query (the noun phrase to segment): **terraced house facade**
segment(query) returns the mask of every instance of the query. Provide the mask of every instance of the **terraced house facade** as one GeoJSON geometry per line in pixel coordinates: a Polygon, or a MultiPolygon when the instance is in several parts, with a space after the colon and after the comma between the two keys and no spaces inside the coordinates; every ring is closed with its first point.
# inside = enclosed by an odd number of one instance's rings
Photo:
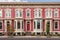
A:
{"type": "Polygon", "coordinates": [[[57,3],[57,2],[55,3],[55,2],[50,2],[49,4],[48,2],[45,3],[45,2],[38,2],[38,3],[37,2],[34,2],[32,3],[32,2],[0,2],[0,35],[2,33],[2,34],[5,34],[11,31],[12,30],[12,32],[14,32],[15,35],[19,35],[20,34],[20,35],[23,35],[23,32],[24,34],[32,35],[33,33],[35,33],[35,35],[41,34],[44,33],[47,34],[47,32],[51,34],[53,33],[53,34],[57,34],[58,33],[59,34],[60,33],[60,3],[57,3]],[[48,30],[48,31],[47,31],[48,30]]]}

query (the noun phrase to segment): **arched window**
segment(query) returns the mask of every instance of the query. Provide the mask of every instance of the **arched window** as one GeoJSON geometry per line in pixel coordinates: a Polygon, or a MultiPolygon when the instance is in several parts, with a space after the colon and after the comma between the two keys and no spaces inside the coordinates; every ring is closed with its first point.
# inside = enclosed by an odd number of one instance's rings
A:
{"type": "Polygon", "coordinates": [[[34,12],[34,16],[36,19],[37,15],[37,10],[35,8],[34,12]]]}
{"type": "Polygon", "coordinates": [[[52,9],[49,9],[49,8],[45,10],[45,14],[46,18],[51,18],[52,16],[52,9]]]}
{"type": "Polygon", "coordinates": [[[54,17],[58,17],[58,9],[55,9],[54,12],[54,17]]]}
{"type": "Polygon", "coordinates": [[[41,18],[42,16],[42,9],[35,9],[34,12],[34,17],[37,18],[41,18]]]}
{"type": "Polygon", "coordinates": [[[21,9],[17,9],[15,10],[16,18],[22,18],[23,14],[23,10],[21,9]]]}
{"type": "Polygon", "coordinates": [[[26,9],[26,17],[30,17],[30,9],[26,9]]]}
{"type": "Polygon", "coordinates": [[[5,15],[6,13],[5,17],[7,18],[10,18],[11,16],[11,9],[5,9],[5,15]]]}
{"type": "Polygon", "coordinates": [[[58,23],[59,25],[58,21],[54,21],[54,29],[58,29],[58,23]]]}

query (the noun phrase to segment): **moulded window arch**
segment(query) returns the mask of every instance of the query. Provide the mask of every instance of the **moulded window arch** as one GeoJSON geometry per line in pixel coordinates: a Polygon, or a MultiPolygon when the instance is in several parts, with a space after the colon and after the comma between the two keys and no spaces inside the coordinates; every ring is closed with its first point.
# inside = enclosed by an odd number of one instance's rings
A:
{"type": "Polygon", "coordinates": [[[11,15],[11,9],[7,8],[6,10],[5,8],[5,17],[9,17],[10,19],[11,15]]]}
{"type": "Polygon", "coordinates": [[[54,17],[58,17],[58,9],[56,9],[58,8],[54,9],[54,17]]]}
{"type": "Polygon", "coordinates": [[[45,14],[46,18],[51,18],[52,16],[52,9],[48,8],[46,9],[45,10],[45,14]]]}
{"type": "Polygon", "coordinates": [[[41,18],[42,16],[42,9],[35,9],[34,12],[34,17],[37,18],[41,18]]]}
{"type": "Polygon", "coordinates": [[[17,18],[22,18],[23,16],[23,9],[16,9],[15,12],[16,15],[14,16],[17,18]]]}
{"type": "Polygon", "coordinates": [[[31,9],[27,8],[29,9],[26,9],[26,17],[30,17],[31,13],[31,9]]]}

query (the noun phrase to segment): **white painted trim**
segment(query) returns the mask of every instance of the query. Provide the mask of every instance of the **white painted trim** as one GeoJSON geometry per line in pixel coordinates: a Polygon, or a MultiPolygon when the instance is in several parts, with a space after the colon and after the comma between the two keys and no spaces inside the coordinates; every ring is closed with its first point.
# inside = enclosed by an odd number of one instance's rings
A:
{"type": "Polygon", "coordinates": [[[31,31],[31,25],[31,21],[26,21],[26,31],[28,31],[27,29],[27,22],[29,22],[30,24],[30,30],[28,30],[31,31]]]}
{"type": "Polygon", "coordinates": [[[29,10],[29,16],[31,19],[31,9],[27,8],[26,11],[26,19],[28,17],[27,14],[27,10],[29,10]]]}
{"type": "Polygon", "coordinates": [[[59,30],[59,21],[54,21],[54,30],[58,30],[59,30]],[[56,29],[55,28],[55,22],[58,22],[58,28],[56,29]]]}
{"type": "Polygon", "coordinates": [[[9,21],[11,26],[12,24],[10,23],[13,21],[9,20],[5,20],[5,32],[7,32],[7,21],[9,21]]]}
{"type": "Polygon", "coordinates": [[[20,20],[20,26],[21,28],[19,29],[23,30],[22,27],[23,27],[22,24],[23,20],[20,20]]]}
{"type": "Polygon", "coordinates": [[[15,9],[15,18],[23,18],[23,9],[17,9],[19,8],[15,9]],[[18,10],[18,17],[16,17],[16,10],[18,10]],[[20,17],[20,10],[22,13],[22,17],[20,17]]]}
{"type": "Polygon", "coordinates": [[[4,16],[2,15],[3,11],[3,10],[4,9],[0,9],[1,11],[1,16],[0,17],[4,16]]]}
{"type": "Polygon", "coordinates": [[[45,16],[47,18],[52,18],[52,11],[54,11],[50,8],[46,8],[48,9],[45,9],[45,16]],[[49,15],[50,13],[49,12],[51,9],[51,16],[49,15]],[[46,13],[48,13],[48,17],[46,14],[46,13]]]}
{"type": "Polygon", "coordinates": [[[11,9],[10,8],[6,8],[5,10],[5,18],[11,18],[11,13],[11,9]],[[7,11],[6,13],[6,11],[10,10],[9,11],[10,11],[10,12],[9,12],[10,16],[6,16],[7,11]]]}
{"type": "Polygon", "coordinates": [[[57,10],[57,14],[58,16],[56,17],[59,17],[59,9],[55,8],[54,10],[54,16],[55,18],[55,13],[56,11],[55,10],[57,10]]]}
{"type": "Polygon", "coordinates": [[[46,5],[46,6],[41,5],[39,6],[23,6],[25,7],[21,6],[0,6],[0,8],[3,7],[10,7],[21,8],[25,8],[23,7],[28,8],[38,8],[36,7],[40,8],[45,7],[46,8],[50,7],[48,8],[60,8],[60,6],[56,5],[57,6],[52,5],[50,6],[46,5]]]}
{"type": "Polygon", "coordinates": [[[24,21],[22,19],[23,24],[22,28],[23,27],[22,29],[24,30],[24,21]]]}
{"type": "Polygon", "coordinates": [[[42,9],[41,8],[36,8],[36,9],[34,9],[34,18],[42,18],[42,9]],[[39,15],[38,12],[40,10],[41,16],[39,17],[38,15],[39,15]],[[35,15],[35,13],[37,14],[37,16],[35,15]],[[35,11],[37,11],[35,12],[35,11]],[[37,13],[36,13],[37,12],[37,13]]]}
{"type": "Polygon", "coordinates": [[[40,29],[37,29],[37,22],[38,20],[33,20],[36,22],[34,32],[42,32],[43,31],[42,24],[42,20],[39,20],[40,22],[40,29]]]}
{"type": "Polygon", "coordinates": [[[6,20],[4,20],[4,22],[5,32],[7,32],[6,20]]]}
{"type": "Polygon", "coordinates": [[[22,21],[24,20],[15,20],[13,21],[17,21],[16,22],[15,32],[19,32],[23,31],[22,26],[22,21]],[[17,29],[17,23],[19,21],[20,23],[20,29],[17,29]]]}

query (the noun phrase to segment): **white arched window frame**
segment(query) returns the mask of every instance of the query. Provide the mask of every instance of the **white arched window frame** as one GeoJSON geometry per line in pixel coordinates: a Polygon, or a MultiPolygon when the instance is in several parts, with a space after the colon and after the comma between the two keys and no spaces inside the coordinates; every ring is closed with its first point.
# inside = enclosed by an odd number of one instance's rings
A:
{"type": "Polygon", "coordinates": [[[54,21],[54,30],[59,30],[59,21],[54,21]]]}
{"type": "Polygon", "coordinates": [[[54,17],[59,17],[59,11],[56,7],[56,9],[54,9],[54,17]]]}
{"type": "Polygon", "coordinates": [[[41,18],[42,16],[42,9],[35,9],[34,12],[34,17],[37,18],[41,18]]]}
{"type": "Polygon", "coordinates": [[[42,20],[34,20],[34,30],[39,30],[37,31],[42,32],[42,20]]]}
{"type": "Polygon", "coordinates": [[[45,17],[48,18],[52,18],[52,9],[48,9],[50,8],[46,9],[45,10],[45,17]]]}
{"type": "Polygon", "coordinates": [[[7,9],[9,8],[5,9],[5,17],[7,18],[11,18],[11,9],[7,9]]]}
{"type": "Polygon", "coordinates": [[[27,8],[29,9],[26,9],[26,17],[31,17],[31,9],[27,8]]]}
{"type": "Polygon", "coordinates": [[[22,18],[23,16],[23,9],[16,9],[15,12],[15,17],[18,18],[22,18]]]}

